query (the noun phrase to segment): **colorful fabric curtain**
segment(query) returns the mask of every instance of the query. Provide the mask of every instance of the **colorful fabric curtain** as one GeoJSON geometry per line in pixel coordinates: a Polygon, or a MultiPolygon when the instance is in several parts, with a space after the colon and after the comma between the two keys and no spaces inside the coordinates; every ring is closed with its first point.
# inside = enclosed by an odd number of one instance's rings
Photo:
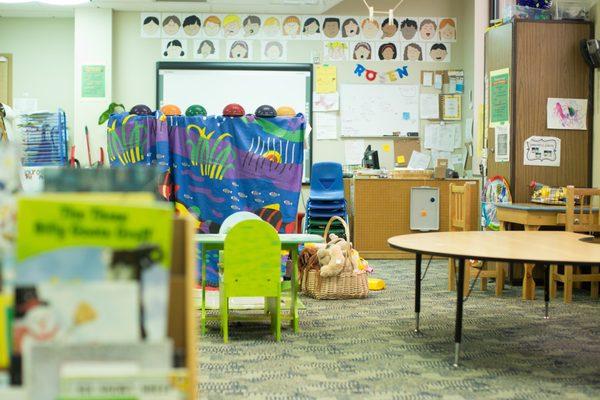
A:
{"type": "MultiPolygon", "coordinates": [[[[158,189],[164,198],[173,202],[179,213],[192,215],[200,233],[217,233],[224,218],[238,211],[254,212],[271,224],[280,232],[294,232],[303,168],[305,120],[303,115],[292,117],[261,118],[250,115],[244,117],[200,116],[195,117],[173,116],[140,116],[120,114],[111,116],[108,122],[108,152],[111,166],[138,164],[158,164],[164,176],[158,189]]],[[[218,282],[216,271],[216,256],[211,254],[207,279],[212,284],[218,282]]]]}

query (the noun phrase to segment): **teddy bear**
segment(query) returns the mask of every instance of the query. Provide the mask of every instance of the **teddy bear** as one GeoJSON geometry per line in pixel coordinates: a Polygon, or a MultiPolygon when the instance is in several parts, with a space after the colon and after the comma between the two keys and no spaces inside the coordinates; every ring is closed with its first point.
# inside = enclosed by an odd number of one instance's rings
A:
{"type": "Polygon", "coordinates": [[[352,270],[356,270],[358,267],[355,257],[352,257],[352,244],[334,234],[330,234],[330,241],[325,248],[318,249],[317,256],[321,265],[320,274],[321,277],[332,277],[340,274],[348,263],[352,266],[352,270]]]}

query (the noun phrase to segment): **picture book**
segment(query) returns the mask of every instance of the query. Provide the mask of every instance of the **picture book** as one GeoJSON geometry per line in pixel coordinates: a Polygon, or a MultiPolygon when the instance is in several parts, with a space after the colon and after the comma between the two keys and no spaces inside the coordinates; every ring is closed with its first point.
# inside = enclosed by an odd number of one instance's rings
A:
{"type": "Polygon", "coordinates": [[[13,145],[5,143],[0,143],[0,266],[2,263],[2,255],[11,250],[14,243],[15,233],[15,225],[16,201],[15,196],[20,187],[19,166],[19,153],[17,147],[13,145]]]}
{"type": "Polygon", "coordinates": [[[11,344],[11,331],[12,309],[12,296],[0,293],[0,370],[7,369],[9,365],[10,346],[11,344]]]}
{"type": "Polygon", "coordinates": [[[21,198],[18,202],[19,216],[17,230],[19,239],[16,246],[15,293],[14,355],[18,358],[23,352],[26,342],[79,343],[102,343],[133,342],[137,340],[162,341],[167,335],[169,280],[172,241],[173,211],[169,204],[160,203],[135,205],[130,202],[116,203],[107,199],[95,200],[89,195],[54,195],[21,198]]]}

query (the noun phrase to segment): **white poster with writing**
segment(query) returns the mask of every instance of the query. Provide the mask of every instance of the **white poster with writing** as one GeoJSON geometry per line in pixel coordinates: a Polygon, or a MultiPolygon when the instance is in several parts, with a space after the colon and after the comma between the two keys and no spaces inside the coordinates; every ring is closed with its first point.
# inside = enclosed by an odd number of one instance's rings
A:
{"type": "Polygon", "coordinates": [[[524,165],[538,166],[559,167],[561,159],[561,141],[558,137],[536,136],[532,136],[524,141],[524,165]]]}

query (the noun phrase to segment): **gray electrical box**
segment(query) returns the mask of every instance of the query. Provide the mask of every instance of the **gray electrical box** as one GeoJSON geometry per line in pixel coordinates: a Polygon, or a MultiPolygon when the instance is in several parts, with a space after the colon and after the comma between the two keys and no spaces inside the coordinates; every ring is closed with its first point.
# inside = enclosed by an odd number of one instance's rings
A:
{"type": "Polygon", "coordinates": [[[435,231],[439,230],[439,189],[431,187],[411,187],[410,206],[410,229],[418,231],[435,231]]]}

